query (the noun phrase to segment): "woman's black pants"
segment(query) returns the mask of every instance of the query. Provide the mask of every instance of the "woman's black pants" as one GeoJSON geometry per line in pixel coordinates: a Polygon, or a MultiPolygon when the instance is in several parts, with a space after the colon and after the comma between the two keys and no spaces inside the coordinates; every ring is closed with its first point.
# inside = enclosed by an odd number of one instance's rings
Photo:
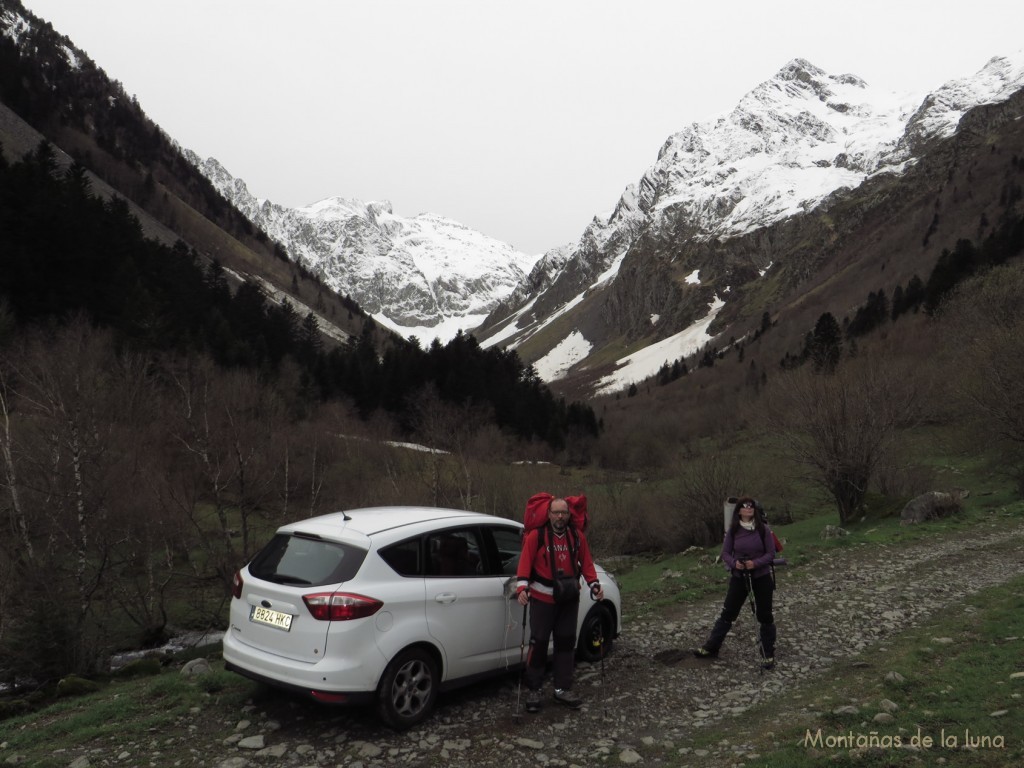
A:
{"type": "Polygon", "coordinates": [[[731,578],[721,614],[713,627],[704,647],[708,652],[717,652],[748,599],[750,584],[752,586],[757,619],[760,625],[760,636],[763,652],[766,657],[773,657],[775,652],[776,632],[772,609],[774,586],[773,574],[769,573],[756,578],[748,578],[746,574],[734,572],[731,578]]]}

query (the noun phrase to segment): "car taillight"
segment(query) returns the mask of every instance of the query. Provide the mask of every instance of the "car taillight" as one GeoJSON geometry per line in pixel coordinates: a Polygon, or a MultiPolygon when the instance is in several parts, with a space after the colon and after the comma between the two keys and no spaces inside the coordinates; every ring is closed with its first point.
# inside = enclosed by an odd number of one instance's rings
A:
{"type": "Polygon", "coordinates": [[[232,596],[237,599],[240,599],[242,595],[243,581],[239,570],[234,573],[232,584],[232,596]]]}
{"type": "Polygon", "coordinates": [[[313,618],[326,621],[342,621],[362,618],[373,615],[383,606],[382,601],[356,594],[340,593],[319,593],[302,596],[313,618]]]}

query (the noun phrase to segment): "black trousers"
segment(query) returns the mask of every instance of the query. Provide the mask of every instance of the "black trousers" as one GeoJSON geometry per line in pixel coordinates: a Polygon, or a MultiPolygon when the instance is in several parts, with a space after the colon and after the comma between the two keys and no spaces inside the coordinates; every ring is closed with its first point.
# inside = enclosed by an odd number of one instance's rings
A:
{"type": "Polygon", "coordinates": [[[752,586],[756,611],[756,618],[760,625],[761,645],[765,656],[774,656],[776,639],[776,629],[773,617],[773,602],[774,582],[773,577],[771,573],[755,578],[749,578],[745,575],[733,575],[730,579],[727,593],[721,614],[704,645],[705,649],[714,652],[719,650],[733,623],[743,610],[752,586]]]}
{"type": "Polygon", "coordinates": [[[552,663],[555,688],[568,689],[572,686],[579,600],[561,604],[552,604],[536,600],[530,600],[530,648],[525,673],[527,687],[534,691],[541,688],[547,660],[549,640],[554,636],[554,650],[552,663]]]}

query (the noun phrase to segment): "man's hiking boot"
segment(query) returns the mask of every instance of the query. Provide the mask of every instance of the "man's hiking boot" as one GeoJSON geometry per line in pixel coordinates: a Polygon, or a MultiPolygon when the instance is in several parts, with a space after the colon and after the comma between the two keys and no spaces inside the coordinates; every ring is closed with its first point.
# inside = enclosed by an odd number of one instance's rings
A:
{"type": "Polygon", "coordinates": [[[531,690],[533,689],[527,691],[526,700],[526,711],[530,713],[535,713],[539,711],[541,707],[541,692],[538,690],[531,690]]]}
{"type": "Polygon", "coordinates": [[[559,703],[570,708],[575,709],[580,707],[582,703],[582,699],[577,695],[568,689],[557,689],[556,687],[554,694],[554,700],[559,703]]]}
{"type": "Polygon", "coordinates": [[[775,665],[774,656],[769,656],[763,658],[761,666],[763,670],[770,670],[774,669],[775,665]]]}
{"type": "Polygon", "coordinates": [[[708,650],[702,646],[698,648],[693,650],[693,654],[696,658],[701,659],[712,659],[718,657],[718,651],[712,651],[708,650]]]}

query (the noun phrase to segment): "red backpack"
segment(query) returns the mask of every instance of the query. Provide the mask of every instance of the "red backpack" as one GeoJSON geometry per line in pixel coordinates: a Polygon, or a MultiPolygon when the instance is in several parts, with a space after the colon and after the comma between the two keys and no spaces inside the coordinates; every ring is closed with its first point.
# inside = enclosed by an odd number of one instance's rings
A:
{"type": "MultiPolygon", "coordinates": [[[[553,496],[548,493],[542,492],[533,495],[526,504],[524,519],[524,529],[527,531],[544,526],[548,521],[548,512],[553,496]]],[[[570,524],[577,532],[585,532],[589,523],[586,495],[565,497],[570,513],[570,524]]]]}
{"type": "MultiPolygon", "coordinates": [[[[578,558],[579,534],[587,529],[589,522],[586,495],[565,498],[570,512],[569,523],[569,543],[574,576],[578,579],[582,569],[578,558]]],[[[524,517],[524,537],[530,530],[539,529],[546,533],[549,519],[548,514],[551,502],[555,497],[548,493],[542,492],[533,495],[527,502],[524,517]]],[[[550,536],[545,535],[549,564],[554,562],[553,544],[550,536]]],[[[542,538],[540,546],[545,546],[542,538]]]]}

